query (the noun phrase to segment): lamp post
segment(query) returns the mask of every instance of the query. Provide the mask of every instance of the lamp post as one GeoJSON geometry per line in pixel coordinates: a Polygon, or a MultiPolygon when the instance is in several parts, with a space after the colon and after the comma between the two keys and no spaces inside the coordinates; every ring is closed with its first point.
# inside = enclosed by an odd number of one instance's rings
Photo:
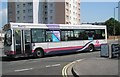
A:
{"type": "Polygon", "coordinates": [[[113,33],[114,31],[113,35],[114,33],[114,40],[115,38],[116,31],[115,28],[115,9],[119,7],[115,7],[114,10],[114,26],[113,33]]]}

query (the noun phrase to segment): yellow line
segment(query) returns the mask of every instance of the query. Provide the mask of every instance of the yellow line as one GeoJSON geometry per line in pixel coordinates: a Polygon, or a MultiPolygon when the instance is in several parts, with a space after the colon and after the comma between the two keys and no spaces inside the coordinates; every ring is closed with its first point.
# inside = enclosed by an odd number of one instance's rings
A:
{"type": "Polygon", "coordinates": [[[70,66],[74,64],[83,60],[84,59],[79,59],[81,60],[77,60],[70,63],[63,67],[62,72],[62,76],[64,77],[68,77],[67,70],[70,66]]]}

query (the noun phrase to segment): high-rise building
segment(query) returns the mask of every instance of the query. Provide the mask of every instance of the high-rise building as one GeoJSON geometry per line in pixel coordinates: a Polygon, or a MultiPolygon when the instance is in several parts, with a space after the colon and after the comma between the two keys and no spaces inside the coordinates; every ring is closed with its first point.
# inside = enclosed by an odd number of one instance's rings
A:
{"type": "Polygon", "coordinates": [[[118,3],[118,19],[120,23],[120,0],[118,3]]]}
{"type": "Polygon", "coordinates": [[[20,22],[24,23],[22,22],[33,23],[37,23],[52,24],[80,24],[80,0],[65,0],[62,2],[47,2],[46,0],[43,2],[36,2],[39,0],[33,0],[33,2],[8,2],[8,22],[20,22]]]}

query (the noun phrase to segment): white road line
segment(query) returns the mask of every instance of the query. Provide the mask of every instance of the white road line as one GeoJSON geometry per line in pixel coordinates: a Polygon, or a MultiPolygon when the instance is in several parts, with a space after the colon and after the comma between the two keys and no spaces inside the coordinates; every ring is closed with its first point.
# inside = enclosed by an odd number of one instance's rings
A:
{"type": "Polygon", "coordinates": [[[29,68],[25,69],[15,70],[13,71],[18,72],[25,71],[32,70],[34,68],[29,68]]]}
{"type": "Polygon", "coordinates": [[[61,65],[59,64],[56,64],[52,65],[48,65],[45,67],[56,67],[61,65]]]}
{"type": "Polygon", "coordinates": [[[47,65],[46,67],[51,67],[51,65],[47,65]]]}
{"type": "Polygon", "coordinates": [[[56,64],[51,66],[54,66],[52,67],[60,66],[60,64],[56,64]]]}

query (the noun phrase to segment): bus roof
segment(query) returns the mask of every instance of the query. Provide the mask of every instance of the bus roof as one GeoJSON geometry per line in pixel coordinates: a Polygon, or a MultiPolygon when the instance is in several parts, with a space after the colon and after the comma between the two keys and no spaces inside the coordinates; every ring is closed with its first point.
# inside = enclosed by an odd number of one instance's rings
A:
{"type": "Polygon", "coordinates": [[[47,29],[51,28],[64,29],[106,29],[106,26],[104,25],[95,25],[85,24],[79,25],[65,24],[42,24],[28,23],[12,23],[11,21],[10,26],[12,28],[19,28],[23,29],[30,28],[42,28],[47,29]]]}

